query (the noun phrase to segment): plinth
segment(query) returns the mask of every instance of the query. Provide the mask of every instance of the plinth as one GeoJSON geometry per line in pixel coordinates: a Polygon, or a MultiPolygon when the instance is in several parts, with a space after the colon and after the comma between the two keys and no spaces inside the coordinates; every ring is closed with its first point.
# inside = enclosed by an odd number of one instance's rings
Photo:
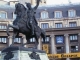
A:
{"type": "Polygon", "coordinates": [[[3,50],[2,51],[2,60],[49,60],[46,53],[45,52],[45,51],[35,49],[31,48],[28,48],[16,46],[10,46],[12,47],[8,47],[3,50]]]}

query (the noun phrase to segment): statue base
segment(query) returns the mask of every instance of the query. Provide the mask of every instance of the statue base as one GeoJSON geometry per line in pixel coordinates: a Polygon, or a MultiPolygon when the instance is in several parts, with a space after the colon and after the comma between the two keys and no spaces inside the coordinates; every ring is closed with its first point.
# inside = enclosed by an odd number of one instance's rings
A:
{"type": "Polygon", "coordinates": [[[44,51],[31,48],[28,48],[16,46],[10,46],[12,47],[8,47],[3,50],[2,51],[2,60],[49,60],[46,53],[44,51]]]}

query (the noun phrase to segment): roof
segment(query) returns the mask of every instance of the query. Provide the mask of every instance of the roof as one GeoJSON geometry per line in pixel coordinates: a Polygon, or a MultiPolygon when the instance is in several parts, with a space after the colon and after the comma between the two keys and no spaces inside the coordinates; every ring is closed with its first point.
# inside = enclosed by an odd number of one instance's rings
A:
{"type": "MultiPolygon", "coordinates": [[[[79,18],[80,14],[80,4],[67,4],[63,5],[51,5],[39,6],[37,10],[36,11],[36,16],[35,14],[36,18],[41,18],[40,13],[43,11],[47,11],[49,16],[49,18],[54,18],[54,11],[62,11],[63,18],[64,17],[68,17],[68,10],[72,9],[76,10],[76,16],[78,16],[79,18]]],[[[6,5],[0,5],[0,10],[2,11],[6,11],[8,15],[6,16],[10,19],[13,19],[13,15],[12,14],[14,11],[15,7],[14,6],[6,5]]]]}

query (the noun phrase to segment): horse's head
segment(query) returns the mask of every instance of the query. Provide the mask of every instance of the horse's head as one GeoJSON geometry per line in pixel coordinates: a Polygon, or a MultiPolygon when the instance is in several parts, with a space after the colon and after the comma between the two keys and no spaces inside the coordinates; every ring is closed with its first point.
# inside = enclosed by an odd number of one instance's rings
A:
{"type": "Polygon", "coordinates": [[[24,11],[26,10],[25,6],[23,4],[19,3],[18,3],[16,4],[15,5],[15,11],[19,12],[24,11]]]}

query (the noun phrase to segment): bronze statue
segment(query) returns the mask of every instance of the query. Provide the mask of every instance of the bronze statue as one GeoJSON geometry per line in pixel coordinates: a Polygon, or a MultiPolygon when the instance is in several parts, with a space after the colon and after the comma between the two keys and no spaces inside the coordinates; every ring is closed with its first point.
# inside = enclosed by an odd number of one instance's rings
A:
{"type": "Polygon", "coordinates": [[[26,37],[27,42],[24,44],[22,45],[28,44],[31,37],[32,39],[34,37],[36,41],[35,42],[35,47],[33,48],[37,48],[38,42],[39,37],[41,36],[43,39],[44,41],[45,39],[45,31],[40,28],[37,24],[36,17],[35,19],[34,12],[35,14],[34,10],[36,10],[38,6],[40,0],[37,0],[37,5],[33,8],[29,9],[31,8],[28,7],[32,5],[26,6],[29,8],[27,9],[26,10],[25,6],[19,3],[16,4],[15,9],[15,14],[17,14],[17,16],[15,20],[13,21],[13,25],[9,24],[7,28],[7,34],[9,37],[9,27],[12,27],[13,29],[13,39],[11,47],[14,43],[14,40],[16,36],[18,36],[19,33],[21,33],[25,35],[26,37]],[[31,31],[32,31],[32,30],[34,28],[33,32],[34,30],[34,36],[31,31]],[[31,23],[32,24],[33,28],[31,27],[31,23]],[[30,11],[29,12],[29,10],[30,10],[30,11]],[[32,15],[31,16],[31,14],[32,14],[32,15]],[[33,18],[33,19],[32,20],[32,18],[33,18]],[[31,21],[32,21],[33,22],[31,22],[31,21]]]}
{"type": "Polygon", "coordinates": [[[31,59],[33,59],[40,60],[40,59],[39,55],[35,52],[34,51],[30,54],[29,55],[31,59]]]}
{"type": "Polygon", "coordinates": [[[14,55],[10,50],[9,53],[8,51],[4,57],[4,60],[8,60],[14,57],[14,55]]]}
{"type": "Polygon", "coordinates": [[[31,28],[32,32],[31,30],[33,36],[34,34],[34,28],[33,21],[35,21],[36,26],[38,24],[35,17],[36,9],[38,8],[40,0],[37,0],[37,3],[35,7],[33,8],[32,8],[30,3],[26,3],[26,5],[28,9],[27,14],[31,28]]]}

